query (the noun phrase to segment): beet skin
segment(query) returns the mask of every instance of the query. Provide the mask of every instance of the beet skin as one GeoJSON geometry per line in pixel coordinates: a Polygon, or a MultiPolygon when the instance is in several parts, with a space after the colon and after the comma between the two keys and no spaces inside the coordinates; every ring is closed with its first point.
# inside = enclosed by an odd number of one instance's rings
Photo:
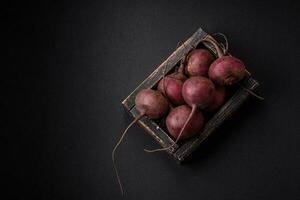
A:
{"type": "Polygon", "coordinates": [[[151,119],[156,119],[161,117],[166,114],[169,108],[169,104],[166,98],[158,91],[150,89],[145,89],[140,91],[137,95],[135,99],[135,102],[137,110],[142,114],[140,115],[145,115],[151,119]]]}
{"type": "MultiPolygon", "coordinates": [[[[166,119],[166,125],[169,132],[172,137],[177,138],[184,125],[190,114],[192,110],[189,106],[185,105],[183,105],[173,109],[169,114],[166,119]]],[[[201,129],[203,125],[204,121],[204,118],[200,110],[197,110],[193,115],[189,122],[184,129],[180,137],[180,139],[186,139],[193,136],[198,133],[201,129]]]]}
{"type": "Polygon", "coordinates": [[[183,85],[182,91],[182,95],[185,101],[189,106],[194,107],[200,108],[202,109],[206,107],[210,104],[213,99],[214,92],[215,88],[213,82],[207,78],[199,76],[200,77],[192,77],[185,81],[183,85]]]}
{"type": "Polygon", "coordinates": [[[206,111],[213,112],[220,108],[223,104],[225,99],[225,88],[221,86],[216,86],[215,89],[214,96],[212,101],[209,106],[205,109],[206,111]]]}
{"type": "Polygon", "coordinates": [[[214,61],[211,65],[209,69],[209,76],[211,80],[220,85],[231,85],[239,81],[244,77],[245,73],[245,67],[244,63],[240,60],[234,57],[230,56],[223,56],[214,61]]]}
{"type": "Polygon", "coordinates": [[[208,50],[204,49],[195,49],[189,53],[188,58],[187,56],[186,73],[190,76],[207,76],[208,71],[210,66],[214,59],[214,58],[210,52],[208,50]]]}

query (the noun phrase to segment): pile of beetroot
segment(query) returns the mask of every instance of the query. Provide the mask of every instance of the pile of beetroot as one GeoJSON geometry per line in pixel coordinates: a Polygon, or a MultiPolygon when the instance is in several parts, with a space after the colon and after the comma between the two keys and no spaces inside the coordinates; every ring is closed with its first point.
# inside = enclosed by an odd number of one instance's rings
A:
{"type": "MultiPolygon", "coordinates": [[[[203,48],[195,49],[188,53],[188,54],[183,60],[178,70],[160,80],[157,89],[168,101],[171,108],[166,118],[166,125],[168,132],[176,141],[189,138],[199,133],[204,123],[204,119],[203,112],[216,112],[224,103],[226,87],[234,84],[244,78],[246,72],[245,67],[242,61],[230,55],[226,55],[226,49],[221,46],[211,37],[207,37],[203,40],[213,45],[217,52],[217,56],[216,57],[209,51],[203,48]]],[[[138,98],[135,103],[141,103],[138,98]]]]}
{"type": "Polygon", "coordinates": [[[203,112],[215,112],[223,105],[226,91],[226,87],[238,83],[245,76],[246,72],[245,66],[243,62],[227,53],[227,46],[221,45],[211,36],[207,36],[202,40],[212,45],[216,49],[217,55],[215,56],[209,51],[203,48],[195,49],[191,51],[183,58],[181,63],[177,70],[171,74],[165,76],[160,80],[156,89],[145,89],[140,91],[135,98],[135,105],[140,114],[126,129],[113,151],[112,156],[114,166],[121,189],[123,194],[123,190],[121,184],[115,165],[114,155],[116,150],[128,129],[136,122],[143,117],[146,116],[151,119],[157,119],[165,117],[165,122],[169,135],[176,141],[170,146],[162,149],[150,150],[145,150],[148,152],[154,152],[168,149],[180,140],[189,138],[199,134],[204,124],[204,117],[203,112]]]}

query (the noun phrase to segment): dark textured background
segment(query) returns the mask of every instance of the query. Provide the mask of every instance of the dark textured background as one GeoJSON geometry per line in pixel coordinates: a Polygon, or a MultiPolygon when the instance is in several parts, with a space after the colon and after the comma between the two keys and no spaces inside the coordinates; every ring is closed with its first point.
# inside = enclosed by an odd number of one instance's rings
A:
{"type": "Polygon", "coordinates": [[[18,3],[14,2],[2,7],[2,17],[6,22],[2,26],[5,34],[2,38],[6,54],[2,54],[3,60],[8,62],[0,68],[8,70],[8,74],[1,73],[2,97],[3,110],[5,114],[5,133],[1,140],[1,147],[8,160],[2,164],[8,169],[4,173],[9,178],[5,182],[5,190],[9,193],[10,199],[122,199],[112,170],[111,149],[128,123],[132,120],[121,106],[121,101],[167,57],[175,48],[178,42],[187,39],[199,26],[208,32],[224,32],[229,38],[231,53],[244,61],[254,76],[262,85],[260,90],[265,98],[265,102],[260,102],[253,98],[229,121],[218,132],[215,137],[205,143],[186,165],[178,165],[165,153],[145,154],[142,149],[146,147],[153,148],[158,146],[142,129],[136,126],[131,129],[126,140],[118,152],[118,165],[126,193],[125,199],[204,199],[208,200],[221,199],[300,199],[300,145],[300,127],[299,123],[300,99],[299,14],[300,4],[289,1],[267,3],[246,1],[158,1],[113,1],[54,1],[46,3],[18,3]]]}

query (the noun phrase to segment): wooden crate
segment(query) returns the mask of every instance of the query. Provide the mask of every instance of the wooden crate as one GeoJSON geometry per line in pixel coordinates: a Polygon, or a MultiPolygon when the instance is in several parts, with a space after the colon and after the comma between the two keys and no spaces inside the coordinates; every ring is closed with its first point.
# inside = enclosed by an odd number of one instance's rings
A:
{"type": "MultiPolygon", "coordinates": [[[[248,99],[249,93],[245,89],[237,88],[227,101],[224,104],[205,124],[201,131],[201,133],[194,137],[178,144],[169,149],[167,152],[175,158],[179,162],[183,161],[203,142],[227,119],[248,99]]],[[[194,34],[171,54],[166,61],[165,61],[132,92],[122,103],[133,117],[137,117],[139,113],[136,109],[134,100],[137,93],[142,89],[155,87],[164,74],[169,72],[175,68],[186,55],[190,51],[195,48],[201,43],[206,48],[216,55],[215,49],[210,44],[200,41],[208,34],[199,28],[194,34]]],[[[154,121],[146,117],[144,117],[138,121],[139,125],[147,131],[163,148],[173,144],[174,140],[169,136],[167,132],[154,121]]],[[[249,72],[241,82],[243,86],[253,91],[257,90],[259,83],[251,77],[249,72]]]]}

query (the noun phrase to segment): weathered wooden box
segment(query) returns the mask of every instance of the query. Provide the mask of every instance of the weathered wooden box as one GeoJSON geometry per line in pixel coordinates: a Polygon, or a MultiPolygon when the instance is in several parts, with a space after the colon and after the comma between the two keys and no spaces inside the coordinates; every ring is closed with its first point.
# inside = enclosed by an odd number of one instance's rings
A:
{"type": "MultiPolygon", "coordinates": [[[[203,142],[227,119],[248,99],[250,93],[238,86],[235,91],[230,96],[221,108],[212,116],[209,119],[205,124],[201,131],[197,136],[179,143],[171,148],[167,152],[175,158],[179,162],[183,161],[203,142]]],[[[214,54],[216,54],[215,49],[207,43],[202,43],[201,40],[208,34],[199,28],[194,34],[171,54],[166,61],[165,61],[149,76],[126,98],[122,103],[133,117],[137,117],[139,114],[135,107],[135,102],[134,102],[136,94],[142,89],[155,87],[164,74],[172,70],[177,66],[178,66],[182,58],[190,51],[199,45],[203,45],[203,47],[209,49],[214,54]]],[[[151,120],[146,117],[144,117],[137,122],[163,147],[166,147],[173,144],[174,140],[169,136],[166,130],[160,126],[158,122],[151,120]]],[[[252,91],[256,91],[259,85],[259,83],[251,77],[249,72],[246,77],[241,82],[242,85],[252,91]]]]}

